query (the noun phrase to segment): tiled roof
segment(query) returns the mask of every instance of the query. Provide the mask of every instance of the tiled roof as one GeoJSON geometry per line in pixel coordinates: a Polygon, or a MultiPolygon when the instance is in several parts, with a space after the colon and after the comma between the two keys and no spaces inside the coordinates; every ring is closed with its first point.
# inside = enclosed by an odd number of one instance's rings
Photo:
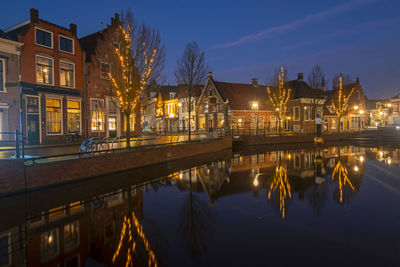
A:
{"type": "Polygon", "coordinates": [[[229,101],[229,105],[232,110],[250,110],[250,103],[253,101],[258,101],[259,109],[266,110],[267,108],[266,101],[267,103],[267,97],[266,86],[240,83],[231,83],[215,81],[213,82],[219,91],[223,99],[227,99],[229,101]]]}
{"type": "Polygon", "coordinates": [[[287,82],[287,87],[291,89],[291,98],[293,99],[306,98],[310,98],[323,99],[326,97],[326,93],[324,90],[311,88],[305,81],[301,80],[293,80],[287,82]]]}

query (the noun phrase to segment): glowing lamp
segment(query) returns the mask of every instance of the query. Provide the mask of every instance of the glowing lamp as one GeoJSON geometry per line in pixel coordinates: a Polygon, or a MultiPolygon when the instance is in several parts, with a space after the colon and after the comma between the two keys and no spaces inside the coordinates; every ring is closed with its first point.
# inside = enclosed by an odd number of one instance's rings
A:
{"type": "Polygon", "coordinates": [[[359,112],[360,114],[364,114],[364,110],[360,110],[359,112]]]}
{"type": "Polygon", "coordinates": [[[359,159],[361,163],[364,161],[364,157],[362,156],[361,155],[359,159]]]}
{"type": "Polygon", "coordinates": [[[253,181],[253,185],[257,187],[259,184],[257,175],[253,181]]]}
{"type": "Polygon", "coordinates": [[[181,107],[183,105],[180,103],[178,103],[178,106],[181,107]]]}
{"type": "Polygon", "coordinates": [[[353,109],[358,110],[359,107],[357,105],[353,107],[355,108],[353,109]]]}
{"type": "Polygon", "coordinates": [[[259,108],[258,107],[258,103],[257,102],[253,102],[252,107],[255,109],[259,108]]]}
{"type": "Polygon", "coordinates": [[[354,169],[355,172],[358,172],[359,170],[358,166],[355,166],[354,169]]]}

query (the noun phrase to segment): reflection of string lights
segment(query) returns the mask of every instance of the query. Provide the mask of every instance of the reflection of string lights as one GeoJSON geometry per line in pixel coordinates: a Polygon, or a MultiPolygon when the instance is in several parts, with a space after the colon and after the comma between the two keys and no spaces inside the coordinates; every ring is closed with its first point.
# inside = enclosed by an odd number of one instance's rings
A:
{"type": "MultiPolygon", "coordinates": [[[[332,180],[334,180],[336,176],[337,176],[339,184],[340,197],[340,201],[342,204],[343,198],[343,186],[345,186],[347,182],[351,188],[354,192],[354,188],[351,182],[348,177],[348,173],[347,169],[344,164],[341,163],[340,160],[339,160],[335,167],[333,172],[332,175],[332,180]]],[[[357,169],[359,168],[356,165],[357,169]]]]}
{"type": "MultiPolygon", "coordinates": [[[[148,266],[158,266],[154,253],[150,246],[150,244],[144,233],[143,228],[132,210],[132,219],[126,216],[124,218],[122,229],[120,235],[120,239],[116,250],[113,256],[112,260],[113,264],[120,253],[120,252],[125,235],[127,228],[128,230],[128,243],[132,242],[133,238],[132,229],[133,224],[138,235],[142,240],[146,251],[149,255],[148,266]]],[[[129,266],[133,260],[132,256],[135,251],[136,245],[136,241],[133,241],[132,246],[128,248],[126,262],[125,266],[129,266]]]]}
{"type": "Polygon", "coordinates": [[[359,167],[357,166],[355,166],[354,169],[355,172],[358,172],[359,171],[359,167]]]}
{"type": "Polygon", "coordinates": [[[268,195],[269,200],[271,196],[271,192],[276,190],[279,186],[280,207],[282,218],[285,218],[285,201],[287,197],[291,198],[291,189],[286,170],[283,166],[277,166],[273,179],[273,181],[271,184],[268,195]]]}
{"type": "Polygon", "coordinates": [[[362,164],[364,160],[364,159],[363,155],[362,157],[361,155],[359,159],[362,164]]]}

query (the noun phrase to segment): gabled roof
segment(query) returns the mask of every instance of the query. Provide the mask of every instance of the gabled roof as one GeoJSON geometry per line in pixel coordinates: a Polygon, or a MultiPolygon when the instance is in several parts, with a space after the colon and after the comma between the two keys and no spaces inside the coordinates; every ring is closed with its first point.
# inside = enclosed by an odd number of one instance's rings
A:
{"type": "Polygon", "coordinates": [[[18,39],[18,35],[26,36],[25,35],[30,27],[30,20],[20,24],[22,25],[20,26],[12,27],[11,30],[7,31],[6,29],[6,32],[10,39],[17,41],[19,41],[18,39]]]}
{"type": "Polygon", "coordinates": [[[103,32],[108,30],[107,29],[107,27],[105,30],[96,32],[92,34],[86,36],[79,39],[79,41],[82,47],[86,54],[86,62],[91,62],[91,56],[96,54],[96,50],[98,41],[100,38],[103,38],[103,32]]]}
{"type": "Polygon", "coordinates": [[[306,98],[311,98],[322,99],[326,98],[326,93],[324,90],[311,88],[305,81],[301,80],[293,80],[287,82],[287,87],[291,89],[291,98],[293,99],[306,98]]]}
{"type": "Polygon", "coordinates": [[[250,110],[250,103],[257,100],[260,110],[266,110],[267,108],[266,101],[267,103],[267,97],[266,86],[240,83],[232,83],[216,81],[213,81],[215,86],[219,92],[224,101],[229,100],[229,105],[232,110],[250,110]]]}
{"type": "MultiPolygon", "coordinates": [[[[170,92],[175,93],[174,99],[175,98],[183,98],[188,96],[186,89],[187,88],[184,84],[181,84],[177,85],[166,85],[160,86],[159,91],[161,93],[163,101],[164,100],[169,100],[170,98],[170,92]]],[[[192,97],[198,97],[200,96],[203,85],[199,85],[194,87],[192,93],[192,97]]]]}

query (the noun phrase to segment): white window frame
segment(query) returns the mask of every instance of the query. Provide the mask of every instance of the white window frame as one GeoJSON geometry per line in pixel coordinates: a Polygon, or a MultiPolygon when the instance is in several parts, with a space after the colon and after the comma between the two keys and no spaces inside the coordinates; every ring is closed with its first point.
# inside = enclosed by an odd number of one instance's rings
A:
{"type": "Polygon", "coordinates": [[[40,248],[41,262],[43,263],[48,262],[53,259],[57,257],[60,253],[60,236],[59,229],[57,228],[53,228],[43,233],[41,233],[40,238],[40,248]],[[42,239],[42,235],[44,235],[51,231],[55,231],[54,230],[56,231],[57,247],[57,253],[48,257],[43,257],[43,252],[42,239]]]}
{"type": "Polygon", "coordinates": [[[310,106],[304,106],[304,121],[310,121],[311,119],[311,111],[310,106]],[[308,114],[308,118],[306,117],[306,113],[308,114]]]}
{"type": "Polygon", "coordinates": [[[59,35],[59,51],[69,54],[70,54],[74,55],[75,53],[75,49],[74,38],[69,37],[64,35],[59,35]],[[72,52],[69,52],[61,49],[61,37],[67,39],[71,40],[72,42],[72,52]]]}
{"type": "Polygon", "coordinates": [[[66,88],[70,88],[74,89],[77,87],[75,86],[76,78],[75,63],[67,60],[60,59],[59,62],[59,77],[60,87],[66,88]],[[70,64],[73,66],[73,83],[72,87],[67,86],[63,85],[61,85],[61,63],[70,64]]]}
{"type": "Polygon", "coordinates": [[[54,49],[53,33],[52,31],[44,29],[44,28],[39,27],[35,27],[35,43],[36,45],[50,49],[54,49]],[[47,32],[51,34],[51,47],[48,47],[48,46],[37,43],[36,32],[37,29],[42,31],[47,32]]]}
{"type": "Polygon", "coordinates": [[[110,80],[110,77],[103,77],[102,69],[102,65],[105,64],[109,65],[110,75],[111,73],[111,64],[106,62],[100,61],[100,78],[107,80],[110,80]]]}
{"type": "Polygon", "coordinates": [[[47,56],[46,56],[39,54],[35,54],[35,79],[37,84],[50,85],[54,86],[55,81],[54,72],[54,58],[47,56]],[[52,62],[52,83],[39,83],[37,80],[37,57],[41,57],[43,58],[50,59],[52,62]]]}
{"type": "Polygon", "coordinates": [[[6,83],[6,68],[7,70],[6,61],[7,63],[6,59],[2,58],[0,58],[0,61],[4,62],[3,63],[3,89],[4,90],[0,91],[0,93],[7,93],[7,90],[5,85],[6,83]]]}
{"type": "Polygon", "coordinates": [[[46,95],[45,98],[45,111],[46,117],[45,123],[46,135],[49,136],[55,136],[62,135],[64,134],[63,129],[64,123],[63,118],[64,114],[63,109],[63,98],[58,96],[46,95]],[[60,100],[61,122],[61,132],[59,133],[48,133],[47,124],[47,99],[55,99],[60,100]]]}
{"type": "Polygon", "coordinates": [[[293,109],[293,120],[296,121],[300,121],[300,106],[294,106],[293,109]],[[296,109],[298,109],[298,119],[296,119],[296,109]]]}
{"type": "Polygon", "coordinates": [[[75,98],[67,97],[66,102],[67,100],[66,104],[67,103],[66,109],[67,119],[67,133],[68,131],[68,101],[79,101],[80,109],[80,132],[78,133],[82,134],[82,99],[78,98],[75,98]]]}

